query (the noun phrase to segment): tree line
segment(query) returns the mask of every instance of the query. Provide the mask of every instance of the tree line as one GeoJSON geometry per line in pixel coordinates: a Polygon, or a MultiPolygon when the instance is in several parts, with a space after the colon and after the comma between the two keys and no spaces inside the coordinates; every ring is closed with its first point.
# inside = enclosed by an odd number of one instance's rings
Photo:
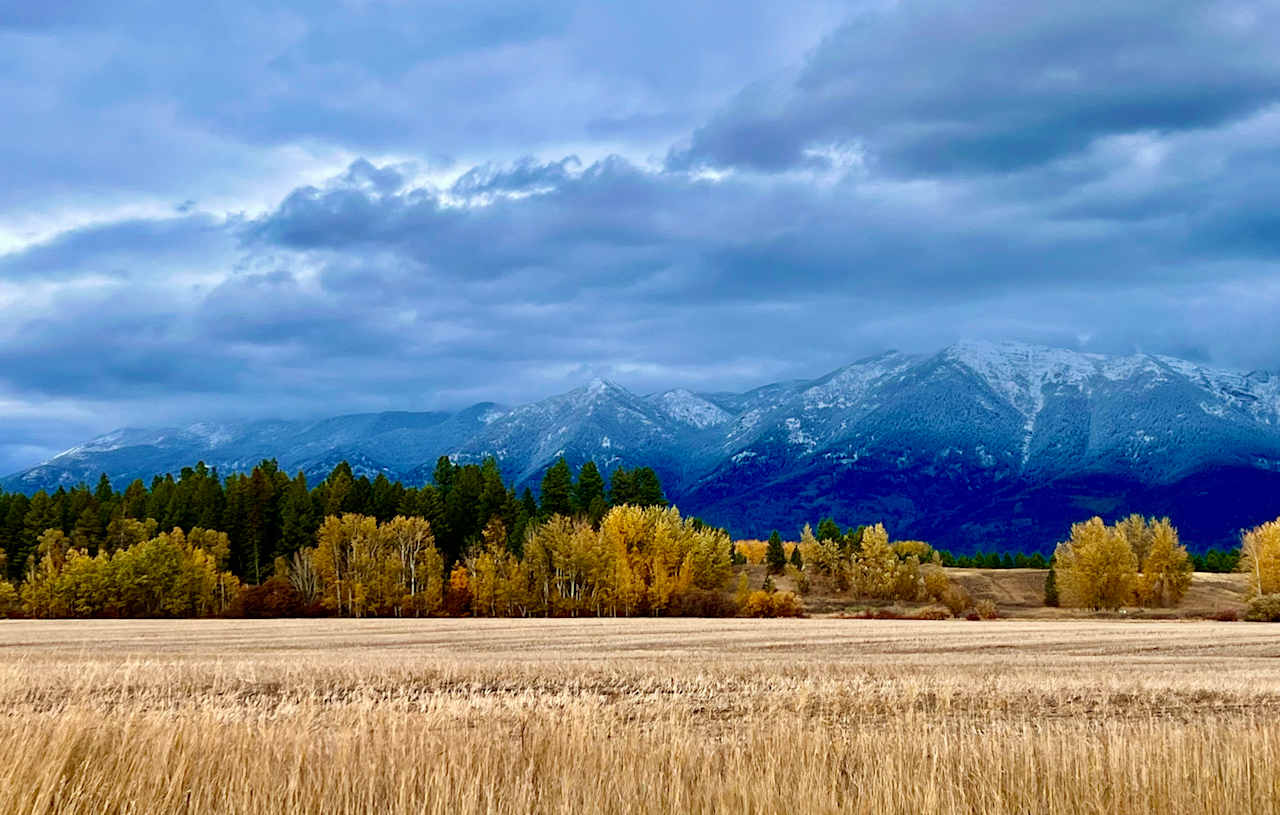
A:
{"type": "MultiPolygon", "coordinates": [[[[732,542],[727,533],[669,508],[658,477],[650,468],[618,469],[606,480],[592,461],[575,473],[561,457],[542,478],[540,496],[506,486],[494,460],[463,465],[441,457],[430,485],[409,488],[384,477],[356,477],[345,461],[313,487],[301,472],[290,478],[272,460],[224,480],[203,464],[116,491],[105,476],[92,491],[85,485],[27,496],[0,492],[0,576],[0,614],[19,609],[36,616],[391,615],[471,614],[492,616],[682,614],[770,616],[802,612],[798,596],[777,590],[774,579],[784,574],[801,597],[820,584],[831,592],[873,602],[932,602],[960,615],[975,606],[943,567],[961,565],[1037,568],[1046,565],[1045,602],[1087,608],[1177,605],[1196,565],[1169,520],[1132,516],[1109,526],[1098,517],[1075,525],[1047,565],[1042,557],[978,554],[961,559],[916,540],[891,541],[883,525],[842,527],[829,517],[804,528],[797,544],[784,543],[776,530],[767,541],[732,542]],[[746,570],[739,572],[736,589],[726,584],[737,565],[750,562],[767,566],[763,585],[751,586],[746,570]]],[[[1280,593],[1280,525],[1278,521],[1247,532],[1241,549],[1202,556],[1248,573],[1254,598],[1280,593]]]]}
{"type": "Polygon", "coordinates": [[[137,479],[118,492],[104,473],[92,490],[85,484],[27,495],[0,491],[0,576],[16,584],[25,578],[42,535],[51,528],[64,533],[71,547],[94,555],[119,548],[125,521],[154,521],[159,530],[202,528],[227,534],[226,568],[243,582],[258,584],[271,574],[275,558],[289,556],[312,543],[325,517],[347,513],[364,514],[384,523],[399,515],[425,518],[430,523],[440,552],[452,566],[494,517],[502,520],[512,546],[519,547],[530,524],[557,514],[583,514],[597,522],[609,507],[624,504],[667,505],[660,480],[651,468],[615,469],[607,485],[597,466],[588,460],[575,477],[563,457],[550,467],[542,480],[540,501],[528,487],[518,494],[504,482],[494,458],[479,464],[457,464],[443,456],[436,464],[431,484],[410,488],[385,476],[355,476],[348,462],[339,463],[322,481],[311,486],[302,471],[291,477],[272,460],[264,460],[249,472],[225,477],[201,463],[173,475],[156,476],[149,486],[137,479]]]}

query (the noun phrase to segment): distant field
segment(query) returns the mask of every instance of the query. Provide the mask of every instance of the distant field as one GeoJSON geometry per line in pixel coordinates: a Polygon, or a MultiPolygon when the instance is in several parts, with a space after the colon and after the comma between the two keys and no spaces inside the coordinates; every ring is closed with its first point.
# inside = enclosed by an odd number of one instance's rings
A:
{"type": "Polygon", "coordinates": [[[933,622],[837,620],[469,620],[0,622],[0,812],[496,813],[817,812],[892,813],[1276,813],[1280,796],[1280,629],[1256,623],[1064,621],[933,622]]]}

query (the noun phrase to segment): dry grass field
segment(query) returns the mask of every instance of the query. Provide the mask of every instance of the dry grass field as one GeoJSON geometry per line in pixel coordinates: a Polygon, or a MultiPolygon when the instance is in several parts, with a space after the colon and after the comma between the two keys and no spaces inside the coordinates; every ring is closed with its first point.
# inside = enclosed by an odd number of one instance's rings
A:
{"type": "Polygon", "coordinates": [[[634,620],[427,620],[0,622],[0,813],[655,813],[659,812],[834,813],[1270,813],[1280,811],[1280,628],[1246,623],[1090,621],[634,620]]]}

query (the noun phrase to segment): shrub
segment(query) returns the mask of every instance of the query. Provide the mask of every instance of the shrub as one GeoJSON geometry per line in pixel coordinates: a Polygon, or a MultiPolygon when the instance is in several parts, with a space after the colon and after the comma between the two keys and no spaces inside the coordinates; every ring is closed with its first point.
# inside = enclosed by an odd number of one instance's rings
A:
{"type": "Polygon", "coordinates": [[[811,589],[811,583],[806,572],[802,571],[797,571],[794,576],[794,582],[798,593],[802,595],[808,594],[811,589]]]}
{"type": "Polygon", "coordinates": [[[243,590],[229,611],[229,616],[241,616],[251,618],[298,617],[313,616],[316,610],[309,607],[302,596],[284,575],[274,575],[261,585],[249,587],[243,590]]]}
{"type": "Polygon", "coordinates": [[[913,615],[915,619],[926,620],[942,620],[949,619],[952,615],[948,608],[940,605],[931,605],[920,609],[913,615]]]}
{"type": "Polygon", "coordinates": [[[989,599],[982,599],[976,603],[974,610],[980,619],[985,620],[989,620],[996,619],[1000,616],[998,608],[995,602],[989,599]]]}
{"type": "Polygon", "coordinates": [[[749,617],[798,617],[803,615],[803,607],[796,595],[790,592],[777,592],[771,593],[761,590],[757,590],[749,595],[741,610],[741,615],[749,617]]]}
{"type": "Polygon", "coordinates": [[[964,588],[958,585],[952,584],[943,592],[941,599],[942,604],[946,606],[953,616],[960,616],[973,606],[972,598],[964,588]]]}
{"type": "Polygon", "coordinates": [[[736,615],[739,610],[738,604],[732,596],[714,590],[692,589],[677,594],[673,599],[668,613],[674,616],[697,617],[730,617],[736,615]]]}
{"type": "Polygon", "coordinates": [[[930,563],[921,568],[920,573],[923,583],[923,593],[929,599],[936,602],[943,602],[943,597],[951,584],[944,570],[938,565],[930,563]]]}
{"type": "Polygon", "coordinates": [[[1244,615],[1245,620],[1257,622],[1280,622],[1280,594],[1274,594],[1261,595],[1250,602],[1246,608],[1244,615]]]}
{"type": "Polygon", "coordinates": [[[1216,610],[1210,614],[1211,619],[1224,622],[1234,622],[1239,620],[1239,612],[1235,609],[1226,608],[1216,610]]]}

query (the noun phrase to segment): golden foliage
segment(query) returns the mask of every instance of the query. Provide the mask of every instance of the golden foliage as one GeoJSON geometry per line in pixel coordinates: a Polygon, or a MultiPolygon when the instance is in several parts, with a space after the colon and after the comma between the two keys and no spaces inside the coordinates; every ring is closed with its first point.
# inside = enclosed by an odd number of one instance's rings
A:
{"type": "Polygon", "coordinates": [[[1186,550],[1179,542],[1177,531],[1167,518],[1148,522],[1142,539],[1142,554],[1138,556],[1142,565],[1137,584],[1137,599],[1141,606],[1175,606],[1180,603],[1191,583],[1193,567],[1186,550]]]}
{"type": "Polygon", "coordinates": [[[1250,597],[1280,593],[1280,519],[1263,524],[1246,532],[1242,540],[1242,550],[1238,570],[1248,576],[1250,597]]]}
{"type": "Polygon", "coordinates": [[[767,592],[760,589],[750,593],[743,604],[740,612],[742,616],[751,617],[798,617],[803,615],[803,605],[792,592],[767,592]]]}
{"type": "Polygon", "coordinates": [[[1095,517],[1072,526],[1070,538],[1055,548],[1056,570],[1061,606],[1096,608],[1115,608],[1132,603],[1138,574],[1138,561],[1124,534],[1095,517]]]}
{"type": "Polygon", "coordinates": [[[0,618],[8,617],[18,612],[21,606],[19,594],[12,584],[4,580],[0,580],[0,618]]]}
{"type": "Polygon", "coordinates": [[[421,518],[399,516],[381,525],[372,517],[349,513],[326,518],[317,535],[317,546],[303,552],[317,583],[317,595],[322,606],[340,615],[363,616],[375,615],[416,616],[433,613],[442,606],[442,559],[435,547],[429,522],[421,518]]]}
{"type": "Polygon", "coordinates": [[[35,617],[150,616],[205,616],[223,613],[239,595],[239,581],[223,568],[230,548],[226,534],[194,527],[188,535],[178,528],[109,553],[105,548],[92,557],[82,548],[72,548],[66,536],[59,530],[49,530],[40,536],[37,554],[39,558],[23,585],[21,595],[25,613],[35,617]]]}
{"type": "Polygon", "coordinates": [[[1070,538],[1055,549],[1057,583],[1060,605],[1093,608],[1114,608],[1134,604],[1145,606],[1174,606],[1180,602],[1191,583],[1192,565],[1186,549],[1180,544],[1177,531],[1168,519],[1148,519],[1135,514],[1108,528],[1099,517],[1073,525],[1070,538]]]}

